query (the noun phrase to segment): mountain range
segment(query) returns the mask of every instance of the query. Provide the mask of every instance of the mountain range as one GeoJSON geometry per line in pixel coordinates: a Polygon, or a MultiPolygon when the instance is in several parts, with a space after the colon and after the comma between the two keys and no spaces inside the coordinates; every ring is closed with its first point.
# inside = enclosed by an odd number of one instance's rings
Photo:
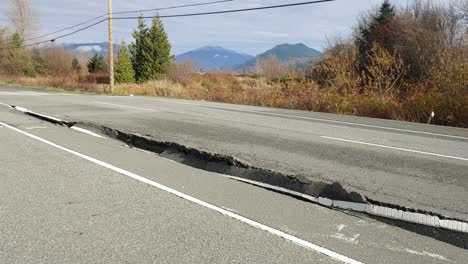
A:
{"type": "Polygon", "coordinates": [[[247,69],[255,67],[257,58],[260,60],[264,60],[270,57],[270,56],[274,56],[278,58],[280,62],[285,63],[292,62],[297,65],[300,66],[310,63],[316,60],[321,57],[322,53],[301,43],[296,44],[284,44],[278,45],[271,49],[267,51],[256,56],[257,57],[248,61],[243,65],[242,64],[240,68],[247,69]]]}
{"type": "MultiPolygon", "coordinates": [[[[299,66],[307,65],[318,59],[322,54],[318,51],[308,47],[301,43],[296,44],[284,44],[278,45],[269,50],[255,56],[242,53],[216,46],[207,46],[189,51],[176,56],[176,63],[182,63],[185,61],[192,61],[198,63],[202,71],[219,69],[222,70],[236,70],[251,69],[255,67],[257,58],[264,60],[271,56],[275,56],[283,63],[292,62],[299,66]]],[[[108,43],[81,43],[63,44],[63,49],[79,54],[94,54],[92,53],[105,54],[108,52],[108,43]]],[[[114,43],[114,50],[117,51],[121,46],[114,43]]]]}
{"type": "Polygon", "coordinates": [[[242,65],[248,61],[254,58],[254,56],[246,54],[240,53],[217,46],[207,46],[184,53],[176,56],[176,63],[182,63],[185,61],[192,61],[198,63],[202,70],[218,69],[225,70],[230,70],[235,68],[240,65],[242,65]]]}

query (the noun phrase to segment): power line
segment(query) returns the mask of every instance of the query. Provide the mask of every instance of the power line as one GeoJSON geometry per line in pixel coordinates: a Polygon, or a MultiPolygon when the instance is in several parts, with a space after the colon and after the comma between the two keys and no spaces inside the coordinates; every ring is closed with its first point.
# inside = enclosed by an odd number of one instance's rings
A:
{"type": "MultiPolygon", "coordinates": [[[[114,15],[124,14],[139,13],[153,11],[159,11],[166,10],[183,8],[208,5],[228,2],[232,2],[235,0],[219,0],[217,1],[205,2],[192,4],[180,5],[166,7],[140,10],[129,11],[113,12],[114,15]]],[[[107,12],[104,14],[71,26],[66,27],[62,29],[52,32],[38,36],[33,37],[25,39],[25,42],[45,37],[53,35],[84,25],[97,20],[108,16],[107,12]]]]}
{"type": "MultiPolygon", "coordinates": [[[[196,13],[180,14],[168,15],[160,16],[158,17],[163,18],[185,17],[194,16],[213,15],[215,14],[234,13],[250,11],[271,9],[288,7],[308,5],[334,1],[336,0],[316,0],[314,1],[310,1],[294,3],[278,5],[249,8],[229,10],[225,10],[217,11],[196,13]]],[[[87,26],[74,31],[70,33],[59,36],[52,39],[47,40],[39,42],[28,44],[20,47],[27,47],[41,44],[49,42],[54,42],[55,40],[69,36],[85,30],[89,28],[93,27],[108,20],[108,18],[106,18],[87,26]]],[[[125,20],[132,19],[136,19],[141,18],[139,17],[116,17],[112,19],[120,19],[125,20]]],[[[159,16],[148,16],[146,17],[141,16],[143,18],[154,18],[159,16]]],[[[12,48],[18,48],[16,47],[9,47],[12,48]]],[[[136,12],[134,11],[128,11],[131,12],[136,12]]]]}
{"type": "Polygon", "coordinates": [[[216,1],[201,3],[191,4],[175,6],[160,8],[146,9],[130,11],[113,12],[114,15],[126,14],[135,13],[140,13],[144,12],[157,11],[173,9],[180,8],[191,7],[208,5],[222,3],[228,2],[232,2],[235,0],[219,0],[221,1],[216,1]]]}
{"type": "Polygon", "coordinates": [[[61,35],[55,38],[42,41],[29,44],[22,45],[19,47],[6,47],[1,49],[11,49],[22,48],[27,47],[34,46],[50,42],[55,42],[56,39],[64,38],[65,37],[76,34],[77,33],[85,30],[100,24],[108,20],[108,18],[106,18],[99,21],[85,27],[81,28],[69,33],[61,35]]]}
{"type": "Polygon", "coordinates": [[[250,11],[270,9],[281,8],[287,7],[300,6],[314,4],[326,2],[331,2],[336,0],[317,0],[315,1],[311,1],[295,3],[285,4],[279,5],[267,6],[251,8],[238,9],[207,12],[196,13],[182,14],[169,15],[159,16],[152,16],[130,17],[115,17],[114,19],[124,20],[131,19],[145,18],[144,19],[159,17],[160,18],[189,17],[190,16],[197,16],[210,15],[230,13],[234,13],[250,11]]]}

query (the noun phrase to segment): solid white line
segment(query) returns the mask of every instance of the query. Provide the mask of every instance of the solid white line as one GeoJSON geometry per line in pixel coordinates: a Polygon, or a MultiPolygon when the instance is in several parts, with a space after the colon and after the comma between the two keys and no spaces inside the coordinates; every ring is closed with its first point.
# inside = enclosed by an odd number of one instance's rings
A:
{"type": "Polygon", "coordinates": [[[29,110],[23,107],[17,106],[15,106],[14,109],[15,109],[24,113],[30,112],[29,111],[29,110]]]}
{"type": "Polygon", "coordinates": [[[99,102],[94,102],[100,104],[101,104],[114,106],[126,108],[129,108],[142,110],[155,112],[159,112],[160,111],[152,109],[136,107],[124,105],[115,104],[111,103],[99,102]]]}
{"type": "Polygon", "coordinates": [[[100,135],[93,132],[79,127],[73,126],[70,128],[80,132],[96,137],[101,138],[105,138],[100,135]]]}
{"type": "Polygon", "coordinates": [[[1,105],[11,108],[9,109],[13,109],[13,107],[7,104],[1,103],[0,104],[1,105]]]}
{"type": "Polygon", "coordinates": [[[50,116],[43,114],[41,114],[34,112],[28,110],[27,113],[36,115],[41,117],[46,118],[50,120],[54,120],[56,122],[60,123],[64,122],[63,120],[50,116]]]}
{"type": "Polygon", "coordinates": [[[229,175],[221,174],[220,175],[222,176],[231,179],[254,185],[265,188],[267,188],[281,192],[287,193],[295,196],[303,198],[315,203],[318,203],[318,197],[314,197],[309,195],[294,191],[284,188],[264,183],[247,179],[229,175]]]}
{"type": "Polygon", "coordinates": [[[32,126],[30,127],[26,127],[27,130],[40,129],[44,129],[48,127],[42,126],[32,126]]]}
{"type": "Polygon", "coordinates": [[[188,103],[157,99],[137,98],[139,99],[146,100],[163,102],[179,104],[196,106],[203,107],[220,109],[225,110],[232,110],[244,112],[265,114],[268,115],[286,117],[302,119],[307,120],[321,121],[331,123],[350,125],[357,126],[365,127],[382,129],[394,131],[407,132],[435,136],[451,138],[463,139],[468,140],[468,137],[458,136],[443,134],[428,132],[405,129],[394,128],[390,127],[373,125],[364,124],[351,122],[341,121],[327,119],[308,117],[293,115],[284,114],[261,111],[241,109],[237,108],[223,107],[208,105],[204,105],[192,103],[188,103]]]}
{"type": "Polygon", "coordinates": [[[460,160],[467,161],[468,161],[468,158],[464,158],[460,157],[446,155],[429,152],[420,151],[416,150],[409,149],[396,147],[383,145],[358,141],[351,140],[339,138],[330,137],[326,136],[320,136],[323,138],[340,141],[353,143],[366,145],[391,149],[404,151],[434,156],[447,158],[460,160]]]}
{"type": "Polygon", "coordinates": [[[23,112],[23,113],[27,113],[39,116],[45,118],[49,119],[50,120],[54,120],[55,122],[62,123],[63,121],[57,118],[43,114],[41,114],[31,111],[30,110],[20,106],[14,106],[13,109],[23,112]]]}
{"type": "Polygon", "coordinates": [[[10,129],[34,139],[51,146],[84,159],[111,170],[147,184],[197,204],[210,209],[256,228],[263,230],[292,242],[303,247],[320,253],[345,263],[350,263],[357,264],[362,262],[360,262],[330,250],[278,230],[229,211],[175,190],[164,185],[160,184],[138,175],[107,163],[72,150],[49,141],[9,125],[0,122],[0,124],[10,129]]]}

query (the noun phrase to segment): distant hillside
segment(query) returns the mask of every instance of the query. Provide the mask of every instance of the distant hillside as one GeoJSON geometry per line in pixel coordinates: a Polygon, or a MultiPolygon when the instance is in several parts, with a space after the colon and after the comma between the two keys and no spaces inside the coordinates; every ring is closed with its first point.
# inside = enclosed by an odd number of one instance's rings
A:
{"type": "MultiPolygon", "coordinates": [[[[105,42],[101,43],[74,43],[64,44],[62,45],[65,50],[70,51],[77,54],[84,54],[88,53],[95,54],[93,53],[104,54],[108,54],[108,42],[105,42]]],[[[120,49],[120,45],[116,44],[114,44],[114,51],[116,52],[120,49]]]]}
{"type": "MultiPolygon", "coordinates": [[[[293,61],[300,66],[314,61],[321,57],[322,53],[301,43],[297,44],[284,44],[278,45],[271,49],[263,53],[258,55],[258,59],[262,60],[266,59],[271,56],[276,56],[281,62],[286,63],[289,61],[293,61]]],[[[256,58],[251,59],[243,65],[242,64],[242,68],[250,68],[255,67],[256,62],[256,58]]]]}
{"type": "Polygon", "coordinates": [[[250,55],[240,53],[220,47],[207,46],[202,48],[197,49],[181,54],[176,57],[176,63],[182,63],[189,60],[198,63],[202,70],[210,70],[217,69],[228,70],[236,68],[238,66],[244,64],[255,57],[250,55]]]}

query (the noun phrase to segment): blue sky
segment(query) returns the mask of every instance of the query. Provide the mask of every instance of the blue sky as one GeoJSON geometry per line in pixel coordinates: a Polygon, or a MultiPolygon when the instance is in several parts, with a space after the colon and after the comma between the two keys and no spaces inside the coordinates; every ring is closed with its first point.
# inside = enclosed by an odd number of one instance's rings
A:
{"type": "MultiPolygon", "coordinates": [[[[203,46],[219,46],[250,54],[258,54],[278,44],[287,43],[297,43],[301,42],[311,47],[322,50],[328,39],[338,36],[346,37],[350,34],[357,17],[362,13],[380,4],[383,0],[337,0],[337,1],[313,5],[270,10],[196,17],[174,18],[165,19],[164,22],[173,48],[172,53],[177,54],[203,46]]],[[[37,35],[49,32],[81,22],[107,12],[107,0],[30,0],[36,13],[37,35]]],[[[304,0],[235,0],[234,2],[198,7],[161,11],[160,15],[221,10],[299,2],[304,0]]],[[[156,1],[140,0],[114,0],[114,11],[135,10],[204,2],[209,0],[160,0],[156,1]]],[[[66,38],[61,40],[62,43],[83,42],[107,42],[107,24],[102,24],[94,28],[66,38]]],[[[114,21],[114,36],[116,41],[126,40],[131,42],[131,33],[138,23],[132,20],[114,21]]],[[[2,4],[0,8],[0,25],[8,25],[7,13],[8,5],[2,4]]],[[[396,5],[405,5],[408,0],[393,0],[396,5]]],[[[435,2],[447,2],[450,0],[439,0],[435,2]]],[[[5,3],[9,0],[0,0],[5,3]]],[[[146,16],[154,13],[145,13],[146,16]]]]}

